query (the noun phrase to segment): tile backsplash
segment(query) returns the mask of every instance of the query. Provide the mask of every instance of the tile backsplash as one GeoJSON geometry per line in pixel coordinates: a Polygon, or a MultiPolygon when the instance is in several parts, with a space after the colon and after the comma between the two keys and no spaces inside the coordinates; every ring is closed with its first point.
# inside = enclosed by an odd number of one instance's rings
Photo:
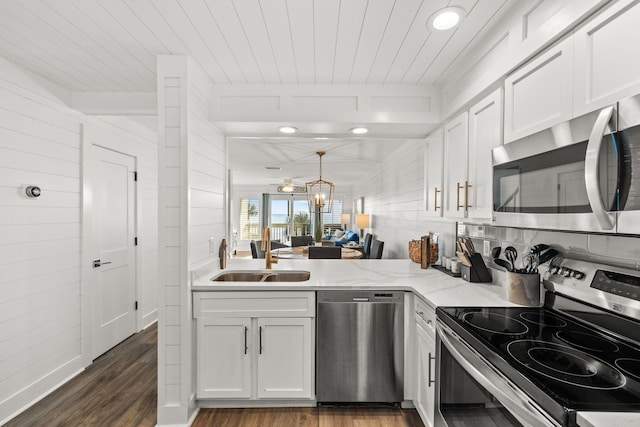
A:
{"type": "Polygon", "coordinates": [[[580,233],[531,229],[526,229],[477,224],[457,223],[457,236],[466,236],[471,238],[477,250],[482,251],[484,241],[489,241],[491,248],[499,246],[503,249],[510,245],[516,248],[519,254],[526,253],[530,247],[536,244],[545,243],[556,249],[566,257],[573,258],[640,270],[640,237],[636,237],[580,233]]]}

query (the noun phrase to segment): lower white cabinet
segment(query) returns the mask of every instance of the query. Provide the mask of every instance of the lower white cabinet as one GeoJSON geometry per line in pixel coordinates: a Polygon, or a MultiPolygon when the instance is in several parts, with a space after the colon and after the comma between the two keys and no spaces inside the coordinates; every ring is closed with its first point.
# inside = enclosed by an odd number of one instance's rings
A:
{"type": "Polygon", "coordinates": [[[311,292],[289,292],[278,297],[278,292],[260,293],[203,292],[194,296],[194,314],[197,319],[197,398],[204,399],[268,400],[273,399],[307,400],[313,399],[315,294],[311,292]],[[253,306],[257,315],[251,315],[253,306]]]}
{"type": "Polygon", "coordinates": [[[436,355],[435,332],[435,311],[420,301],[416,299],[415,308],[415,373],[416,377],[414,397],[414,404],[424,424],[430,427],[434,426],[436,378],[436,355]]]}
{"type": "Polygon", "coordinates": [[[312,342],[311,319],[307,318],[257,318],[259,334],[257,380],[258,389],[257,398],[311,398],[312,358],[312,342]]]}
{"type": "Polygon", "coordinates": [[[228,398],[247,399],[251,397],[251,359],[252,355],[249,351],[251,324],[251,318],[218,318],[208,319],[198,319],[197,354],[197,389],[198,397],[211,398],[228,398]]]}

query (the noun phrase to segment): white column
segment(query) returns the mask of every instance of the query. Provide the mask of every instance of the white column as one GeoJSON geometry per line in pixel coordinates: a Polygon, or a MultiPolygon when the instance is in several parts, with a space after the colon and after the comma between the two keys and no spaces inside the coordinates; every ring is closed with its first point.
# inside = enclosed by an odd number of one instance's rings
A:
{"type": "Polygon", "coordinates": [[[189,241],[188,124],[188,93],[189,89],[188,56],[159,56],[157,61],[159,158],[159,208],[158,257],[159,263],[158,380],[158,402],[157,425],[187,425],[195,411],[194,388],[192,382],[192,322],[189,307],[190,294],[189,283],[189,241]]]}

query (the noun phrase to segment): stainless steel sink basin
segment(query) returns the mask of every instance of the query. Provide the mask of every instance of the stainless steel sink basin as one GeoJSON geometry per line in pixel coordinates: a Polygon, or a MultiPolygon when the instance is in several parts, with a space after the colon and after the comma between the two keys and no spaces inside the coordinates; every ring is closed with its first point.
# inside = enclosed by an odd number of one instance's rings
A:
{"type": "Polygon", "coordinates": [[[281,272],[270,274],[265,275],[262,281],[267,282],[300,282],[309,280],[311,274],[307,271],[288,271],[284,272],[281,272]]]}
{"type": "Polygon", "coordinates": [[[234,282],[298,282],[310,280],[310,272],[306,271],[275,271],[268,270],[264,271],[228,271],[222,272],[212,278],[211,281],[234,282]]]}

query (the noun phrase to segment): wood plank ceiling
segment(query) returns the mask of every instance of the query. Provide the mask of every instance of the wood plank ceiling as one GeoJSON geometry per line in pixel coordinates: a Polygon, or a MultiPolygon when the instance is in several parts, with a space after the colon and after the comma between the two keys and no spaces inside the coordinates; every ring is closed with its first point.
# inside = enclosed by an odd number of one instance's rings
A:
{"type": "MultiPolygon", "coordinates": [[[[72,92],[156,92],[156,55],[178,54],[191,56],[209,75],[214,83],[227,85],[294,84],[413,85],[436,85],[441,83],[474,41],[482,36],[514,4],[514,0],[1,0],[0,5],[0,55],[54,82],[72,92]],[[467,13],[458,29],[431,33],[426,26],[427,19],[437,10],[450,5],[461,6],[467,13]]],[[[376,149],[371,160],[362,162],[367,169],[382,161],[390,150],[376,149]]],[[[350,158],[363,147],[353,147],[341,154],[343,159],[350,158]]],[[[296,161],[289,158],[281,158],[282,163],[296,161]]],[[[338,141],[336,147],[349,145],[338,141]]]]}
{"type": "Polygon", "coordinates": [[[445,76],[454,61],[506,5],[506,0],[168,0],[2,0],[0,4],[0,55],[43,75],[71,91],[155,91],[155,55],[180,54],[192,56],[218,84],[438,84],[445,76]],[[431,14],[451,3],[463,7],[467,15],[459,30],[431,33],[424,25],[431,14]]]}

